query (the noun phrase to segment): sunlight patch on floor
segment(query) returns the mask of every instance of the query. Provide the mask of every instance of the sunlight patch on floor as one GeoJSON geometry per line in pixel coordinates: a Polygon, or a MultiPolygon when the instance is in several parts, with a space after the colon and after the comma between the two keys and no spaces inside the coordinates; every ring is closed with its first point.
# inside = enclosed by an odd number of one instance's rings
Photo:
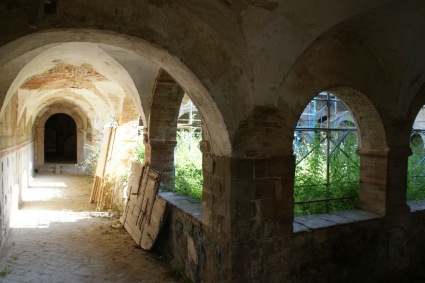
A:
{"type": "Polygon", "coordinates": [[[21,210],[16,213],[11,222],[11,227],[16,228],[49,228],[52,223],[67,223],[76,222],[80,220],[95,217],[107,218],[111,216],[111,213],[107,212],[93,212],[87,211],[81,212],[77,212],[66,210],[56,211],[58,210],[21,210]]]}
{"type": "Polygon", "coordinates": [[[89,199],[91,191],[91,185],[87,177],[79,176],[75,176],[40,174],[31,179],[28,188],[22,191],[22,200],[21,209],[13,211],[10,226],[14,228],[37,228],[41,229],[48,228],[53,224],[78,222],[80,220],[95,217],[110,217],[110,212],[101,212],[89,211],[95,208],[95,204],[89,204],[89,199]]]}

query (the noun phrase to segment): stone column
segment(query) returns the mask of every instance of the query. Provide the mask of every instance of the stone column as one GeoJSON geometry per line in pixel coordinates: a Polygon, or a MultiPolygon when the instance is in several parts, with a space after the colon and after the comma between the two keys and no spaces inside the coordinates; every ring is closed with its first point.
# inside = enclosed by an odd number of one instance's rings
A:
{"type": "Polygon", "coordinates": [[[149,139],[145,145],[145,154],[146,162],[151,168],[162,172],[161,179],[161,187],[167,189],[174,189],[174,149],[176,145],[176,141],[172,141],[158,140],[149,139]]]}
{"type": "Polygon", "coordinates": [[[36,167],[44,165],[44,127],[38,127],[36,130],[36,136],[35,149],[36,159],[35,164],[36,162],[36,167]]]}
{"type": "Polygon", "coordinates": [[[76,133],[76,158],[77,163],[84,161],[84,157],[85,147],[84,149],[85,143],[85,129],[83,128],[77,128],[76,133]]]}
{"type": "Polygon", "coordinates": [[[401,213],[408,211],[406,203],[407,171],[408,161],[411,151],[409,147],[394,147],[389,149],[375,150],[357,150],[360,157],[360,186],[359,201],[358,205],[361,209],[377,213],[381,215],[389,215],[401,213]]]}
{"type": "Polygon", "coordinates": [[[204,175],[203,204],[203,226],[214,242],[213,246],[205,248],[207,257],[206,262],[207,268],[216,269],[217,276],[216,281],[229,282],[252,282],[260,279],[267,273],[266,266],[275,266],[274,260],[279,256],[281,261],[286,250],[281,247],[292,234],[293,214],[294,209],[293,198],[295,159],[293,155],[275,157],[271,158],[240,158],[213,156],[204,153],[204,175]],[[275,258],[269,258],[272,253],[275,258]]]}

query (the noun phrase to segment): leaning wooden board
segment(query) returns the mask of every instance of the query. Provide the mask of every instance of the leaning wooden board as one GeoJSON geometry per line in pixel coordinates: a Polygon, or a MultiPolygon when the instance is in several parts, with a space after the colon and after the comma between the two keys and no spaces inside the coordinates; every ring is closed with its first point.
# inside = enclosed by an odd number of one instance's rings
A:
{"type": "Polygon", "coordinates": [[[160,198],[156,197],[153,208],[149,223],[143,230],[143,234],[141,238],[140,246],[146,250],[150,250],[153,246],[155,242],[158,237],[161,227],[162,227],[166,217],[166,213],[167,203],[166,201],[160,198]]]}
{"type": "Polygon", "coordinates": [[[164,200],[157,197],[161,173],[146,166],[142,168],[138,165],[134,165],[132,168],[132,175],[129,180],[130,196],[121,221],[124,227],[134,240],[138,244],[144,249],[147,250],[151,249],[157,238],[166,216],[167,202],[164,200]],[[140,180],[138,187],[137,184],[138,180],[140,180]]]}

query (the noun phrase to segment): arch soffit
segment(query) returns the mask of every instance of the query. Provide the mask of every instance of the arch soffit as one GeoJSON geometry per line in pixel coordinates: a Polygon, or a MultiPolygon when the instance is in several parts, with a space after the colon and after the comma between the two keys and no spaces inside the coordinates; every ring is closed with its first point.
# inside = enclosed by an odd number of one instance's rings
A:
{"type": "MultiPolygon", "coordinates": [[[[28,79],[55,68],[59,64],[70,64],[75,66],[92,65],[94,71],[100,73],[101,79],[106,81],[94,81],[90,84],[89,89],[102,99],[106,101],[115,112],[121,112],[119,105],[114,106],[113,100],[108,96],[113,95],[123,96],[128,95],[134,102],[142,118],[144,119],[144,113],[141,107],[140,97],[132,79],[124,68],[98,46],[92,43],[84,43],[79,42],[75,43],[49,44],[49,48],[40,54],[38,54],[23,68],[22,68],[9,89],[6,97],[3,103],[7,103],[13,95],[28,79]],[[109,89],[113,89],[112,93],[105,93],[109,89]]],[[[32,91],[32,95],[25,100],[28,100],[33,95],[38,95],[38,91],[32,91]]]]}
{"type": "Polygon", "coordinates": [[[415,118],[416,116],[422,106],[425,105],[425,56],[423,56],[425,48],[425,33],[417,43],[415,50],[411,54],[407,69],[405,73],[399,95],[404,97],[401,100],[400,98],[397,110],[397,114],[401,116],[406,115],[409,120],[411,120],[413,114],[415,118]],[[419,110],[415,110],[416,107],[419,110]],[[421,105],[416,105],[419,103],[421,105]]]}
{"type": "Polygon", "coordinates": [[[388,109],[394,109],[397,99],[385,101],[377,96],[367,97],[366,93],[379,94],[390,94],[386,82],[380,83],[381,65],[372,51],[367,46],[359,51],[349,47],[353,39],[347,39],[342,42],[328,38],[314,43],[298,60],[282,83],[276,103],[281,112],[287,112],[286,116],[289,127],[293,131],[299,119],[307,104],[320,92],[327,91],[334,94],[345,103],[354,117],[359,128],[361,149],[387,149],[387,145],[385,117],[389,113],[388,109]],[[367,68],[360,62],[370,62],[367,68]]]}
{"type": "MultiPolygon", "coordinates": [[[[47,106],[55,103],[59,103],[63,102],[80,108],[83,113],[87,113],[91,112],[98,117],[103,117],[104,118],[109,115],[112,117],[115,113],[102,100],[97,98],[97,96],[90,91],[85,91],[84,96],[76,94],[79,90],[74,89],[66,91],[66,95],[60,91],[55,91],[45,92],[41,93],[33,99],[31,101],[31,105],[24,105],[33,110],[30,112],[26,111],[26,118],[28,121],[33,117],[38,116],[41,110],[47,106]],[[100,100],[96,105],[92,102],[96,100],[96,99],[100,100]]],[[[20,117],[22,118],[25,111],[24,106],[20,112],[20,117]]],[[[87,114],[84,116],[88,116],[87,114]]]]}
{"type": "Polygon", "coordinates": [[[420,88],[418,90],[412,100],[409,106],[409,108],[407,112],[407,119],[411,129],[413,126],[413,124],[418,114],[421,109],[425,104],[425,81],[420,88]]]}
{"type": "Polygon", "coordinates": [[[12,59],[26,54],[32,50],[41,47],[66,42],[80,41],[106,44],[116,46],[123,48],[150,59],[172,75],[173,77],[191,97],[204,117],[206,124],[211,135],[211,146],[213,154],[225,156],[230,156],[232,151],[227,128],[222,116],[215,102],[206,88],[196,75],[184,64],[176,57],[172,55],[165,50],[155,45],[140,38],[130,36],[111,32],[88,30],[80,30],[71,29],[67,30],[54,30],[44,31],[28,35],[18,39],[0,48],[0,62],[5,63],[12,59]]]}

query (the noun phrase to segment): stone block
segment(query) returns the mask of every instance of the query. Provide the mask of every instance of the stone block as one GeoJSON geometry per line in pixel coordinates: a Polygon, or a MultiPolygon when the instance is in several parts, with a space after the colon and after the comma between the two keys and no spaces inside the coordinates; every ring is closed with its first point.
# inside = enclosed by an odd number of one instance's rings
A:
{"type": "Polygon", "coordinates": [[[269,163],[269,159],[254,159],[254,178],[256,179],[265,178],[269,177],[270,173],[269,163]]]}
{"type": "Polygon", "coordinates": [[[263,199],[259,202],[261,202],[261,217],[264,219],[276,218],[276,212],[277,211],[276,206],[277,205],[274,199],[263,199]]]}
{"type": "Polygon", "coordinates": [[[229,178],[230,168],[230,159],[226,157],[219,157],[215,156],[214,159],[214,167],[213,172],[214,170],[214,176],[224,178],[222,179],[229,178]]]}
{"type": "Polygon", "coordinates": [[[232,159],[231,162],[230,170],[231,174],[231,179],[234,180],[250,180],[254,178],[254,174],[253,169],[254,171],[253,165],[254,159],[246,158],[244,159],[232,159]]]}
{"type": "Polygon", "coordinates": [[[230,205],[230,209],[235,211],[235,215],[234,213],[235,218],[234,221],[246,221],[250,220],[256,216],[257,214],[257,206],[255,202],[250,201],[247,201],[243,202],[232,202],[230,205]]]}
{"type": "Polygon", "coordinates": [[[295,157],[294,155],[290,155],[288,156],[270,158],[269,162],[270,170],[270,177],[290,177],[295,175],[295,157]]]}
{"type": "Polygon", "coordinates": [[[214,177],[212,187],[212,191],[213,195],[221,199],[225,190],[225,183],[223,179],[224,178],[218,177],[214,177]]]}

